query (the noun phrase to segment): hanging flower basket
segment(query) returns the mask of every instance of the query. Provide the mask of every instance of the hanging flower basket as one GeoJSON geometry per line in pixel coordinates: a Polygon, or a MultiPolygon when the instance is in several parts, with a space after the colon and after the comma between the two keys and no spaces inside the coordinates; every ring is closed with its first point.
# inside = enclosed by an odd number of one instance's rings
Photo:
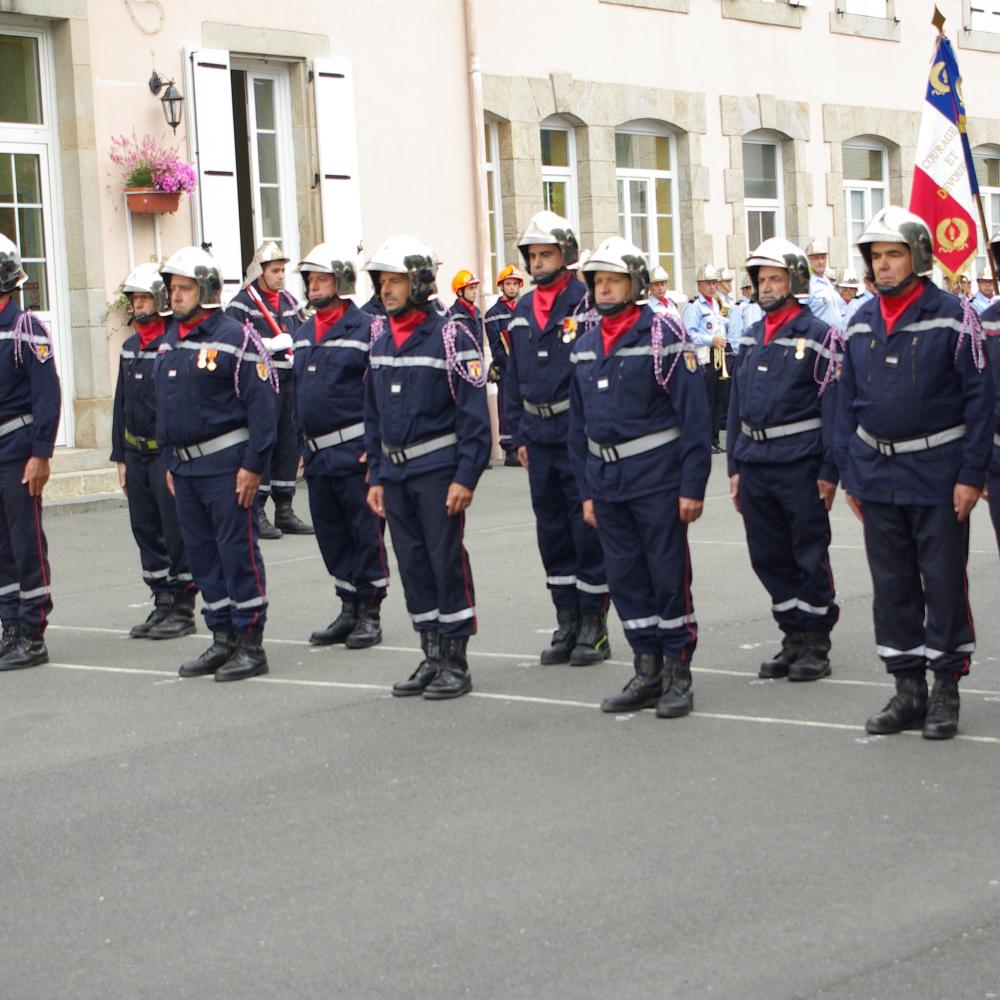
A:
{"type": "Polygon", "coordinates": [[[131,187],[126,189],[126,193],[129,209],[134,214],[158,214],[175,212],[179,207],[180,192],[169,192],[150,187],[131,187]]]}

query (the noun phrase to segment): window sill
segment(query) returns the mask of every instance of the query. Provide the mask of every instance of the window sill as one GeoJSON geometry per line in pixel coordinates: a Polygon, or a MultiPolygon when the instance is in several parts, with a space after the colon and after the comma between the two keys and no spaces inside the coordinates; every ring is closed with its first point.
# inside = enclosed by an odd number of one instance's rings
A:
{"type": "Polygon", "coordinates": [[[664,11],[686,14],[690,13],[690,0],[599,0],[601,4],[615,5],[664,11]]]}
{"type": "Polygon", "coordinates": [[[958,35],[959,48],[996,53],[1000,53],[1000,32],[982,31],[963,29],[958,35]]]}
{"type": "Polygon", "coordinates": [[[894,19],[847,13],[838,13],[834,11],[829,14],[831,33],[843,34],[858,37],[899,42],[901,41],[901,25],[894,19]]]}
{"type": "Polygon", "coordinates": [[[722,0],[722,17],[793,28],[802,28],[804,8],[797,6],[792,6],[786,2],[762,2],[762,0],[722,0]]]}

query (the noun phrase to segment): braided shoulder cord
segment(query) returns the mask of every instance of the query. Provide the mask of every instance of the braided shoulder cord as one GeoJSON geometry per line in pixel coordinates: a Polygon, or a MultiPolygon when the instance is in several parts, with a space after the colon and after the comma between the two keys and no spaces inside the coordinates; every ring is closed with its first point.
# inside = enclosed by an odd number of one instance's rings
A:
{"type": "Polygon", "coordinates": [[[814,380],[818,387],[818,396],[822,397],[829,385],[839,378],[840,366],[837,360],[837,355],[842,356],[845,349],[845,341],[839,329],[831,325],[828,329],[821,346],[829,355],[828,362],[822,375],[820,375],[820,366],[823,359],[822,350],[817,353],[813,374],[814,380]]]}
{"type": "Polygon", "coordinates": [[[690,338],[683,326],[674,317],[667,313],[654,313],[651,325],[651,340],[654,375],[656,382],[664,391],[669,393],[669,382],[684,353],[684,348],[679,349],[666,374],[663,373],[663,354],[665,334],[670,331],[679,344],[691,344],[690,338]]]}
{"type": "Polygon", "coordinates": [[[32,355],[42,363],[51,355],[51,350],[47,352],[41,351],[38,345],[34,343],[34,338],[36,326],[51,341],[50,332],[43,322],[29,311],[24,311],[18,316],[13,330],[14,338],[14,354],[15,364],[23,367],[23,348],[25,344],[32,355]]]}
{"type": "Polygon", "coordinates": [[[457,402],[457,395],[452,377],[456,374],[465,381],[476,388],[485,388],[487,381],[487,372],[483,354],[476,339],[463,322],[451,318],[442,326],[442,337],[445,349],[447,378],[452,399],[457,402]],[[463,363],[458,357],[457,339],[462,332],[471,343],[477,355],[479,363],[479,375],[473,375],[467,363],[463,363]]]}
{"type": "Polygon", "coordinates": [[[277,372],[273,365],[269,353],[264,345],[258,332],[249,319],[243,325],[243,342],[236,356],[236,362],[233,376],[235,393],[237,398],[241,398],[240,381],[240,371],[248,345],[252,345],[260,357],[267,372],[267,378],[276,393],[280,392],[277,372]]]}
{"type": "Polygon", "coordinates": [[[594,306],[589,291],[588,291],[575,307],[571,316],[578,326],[583,327],[585,332],[600,322],[601,317],[594,306]]]}
{"type": "Polygon", "coordinates": [[[969,337],[972,360],[977,371],[981,372],[985,369],[984,337],[981,320],[979,316],[967,300],[961,302],[963,313],[963,323],[956,344],[954,361],[957,362],[965,337],[969,337]]]}

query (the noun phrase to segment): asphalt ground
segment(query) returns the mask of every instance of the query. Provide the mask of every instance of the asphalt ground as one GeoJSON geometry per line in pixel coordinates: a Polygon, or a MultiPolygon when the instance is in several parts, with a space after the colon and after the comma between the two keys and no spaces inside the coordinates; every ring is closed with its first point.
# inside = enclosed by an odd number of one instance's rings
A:
{"type": "Polygon", "coordinates": [[[690,532],[700,641],[695,660],[695,714],[680,720],[603,715],[596,706],[630,677],[630,657],[616,619],[612,629],[613,661],[593,668],[541,667],[537,658],[552,625],[523,472],[500,468],[486,473],[468,516],[467,539],[476,583],[480,630],[469,646],[475,693],[451,703],[391,699],[388,688],[416,666],[417,646],[395,578],[384,611],[384,645],[371,650],[311,649],[304,639],[336,614],[334,594],[311,536],[263,543],[271,603],[266,641],[271,675],[235,685],[176,678],[177,664],[204,649],[207,633],[171,642],[130,641],[125,631],[150,610],[123,506],[48,517],[56,606],[48,636],[52,664],[0,677],[0,994],[6,1000],[276,998],[568,1000],[707,997],[961,1000],[1000,996],[1000,717],[998,557],[984,504],[975,511],[969,579],[979,639],[975,665],[963,685],[961,737],[938,744],[912,734],[868,738],[862,723],[892,692],[873,650],[870,583],[857,521],[837,498],[832,558],[843,615],[834,635],[833,678],[806,686],[756,679],[758,661],[777,647],[767,596],[751,573],[739,519],[729,503],[722,459],[716,457],[704,516],[690,532]]]}

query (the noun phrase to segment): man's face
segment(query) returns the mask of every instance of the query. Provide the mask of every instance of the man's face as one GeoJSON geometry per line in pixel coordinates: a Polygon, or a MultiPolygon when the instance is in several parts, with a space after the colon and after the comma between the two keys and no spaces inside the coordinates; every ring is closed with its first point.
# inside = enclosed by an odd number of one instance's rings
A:
{"type": "Polygon", "coordinates": [[[718,283],[716,280],[706,280],[697,282],[697,287],[700,294],[707,299],[711,299],[716,294],[718,283]]]}
{"type": "Polygon", "coordinates": [[[752,285],[748,283],[748,284],[742,287],[741,290],[742,295],[748,299],[752,297],[752,285]]]}
{"type": "Polygon", "coordinates": [[[828,257],[828,253],[820,253],[808,255],[808,260],[813,273],[818,276],[824,276],[827,267],[828,257]]]}
{"type": "Polygon", "coordinates": [[[137,316],[151,315],[156,313],[156,309],[154,297],[150,294],[143,292],[135,292],[130,294],[132,313],[137,316]]]}
{"type": "Polygon", "coordinates": [[[273,261],[263,265],[263,268],[261,281],[270,292],[277,292],[283,290],[285,286],[285,271],[286,265],[284,261],[273,261]]]}
{"type": "Polygon", "coordinates": [[[501,292],[506,299],[515,299],[519,294],[521,287],[521,282],[516,279],[508,278],[501,283],[501,292]]]}
{"type": "Polygon", "coordinates": [[[844,302],[849,302],[853,300],[857,294],[857,290],[853,288],[848,288],[841,285],[838,290],[844,302]]]}
{"type": "Polygon", "coordinates": [[[983,278],[979,278],[977,282],[978,286],[979,292],[986,296],[991,297],[995,294],[993,281],[991,279],[983,278]]]}
{"type": "Polygon", "coordinates": [[[528,258],[530,275],[535,276],[553,273],[561,267],[563,263],[562,253],[558,246],[551,244],[536,244],[528,246],[528,258]]]}
{"type": "Polygon", "coordinates": [[[731,287],[732,285],[731,280],[719,280],[718,285],[719,290],[727,296],[731,294],[731,287]]]}
{"type": "Polygon", "coordinates": [[[200,294],[197,281],[191,278],[175,275],[170,275],[170,302],[172,311],[183,316],[198,307],[200,301],[200,294]]]}
{"type": "Polygon", "coordinates": [[[474,303],[479,291],[479,284],[478,282],[471,284],[459,290],[459,296],[469,303],[474,303]]]}
{"type": "Polygon", "coordinates": [[[612,272],[598,271],[594,275],[595,301],[598,305],[615,305],[629,301],[631,288],[631,279],[629,275],[612,272]]]}
{"type": "Polygon", "coordinates": [[[657,281],[650,284],[650,293],[657,298],[661,298],[665,297],[668,290],[668,281],[657,281]]]}
{"type": "Polygon", "coordinates": [[[409,300],[411,286],[411,280],[408,275],[389,272],[383,272],[381,276],[381,299],[387,310],[391,312],[402,310],[409,300]]]}
{"type": "Polygon", "coordinates": [[[895,287],[906,281],[912,273],[912,257],[908,245],[899,243],[878,242],[871,245],[871,266],[876,286],[895,287]]]}
{"type": "Polygon", "coordinates": [[[326,273],[312,271],[307,274],[307,296],[312,301],[320,301],[326,298],[334,296],[336,291],[336,280],[334,275],[326,273]]]}
{"type": "Polygon", "coordinates": [[[786,269],[767,266],[761,266],[758,272],[758,301],[762,307],[777,303],[788,295],[790,290],[790,274],[786,269]]]}

